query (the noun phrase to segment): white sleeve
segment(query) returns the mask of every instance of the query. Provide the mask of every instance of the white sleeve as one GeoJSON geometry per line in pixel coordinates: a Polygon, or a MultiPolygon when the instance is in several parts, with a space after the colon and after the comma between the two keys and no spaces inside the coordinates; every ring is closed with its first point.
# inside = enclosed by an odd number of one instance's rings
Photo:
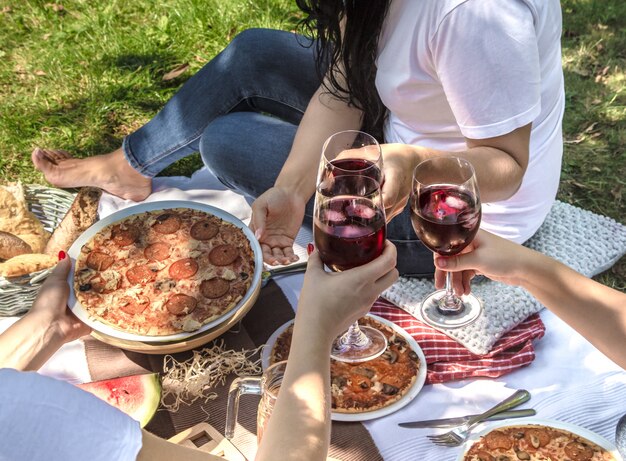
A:
{"type": "Polygon", "coordinates": [[[509,1],[491,0],[474,1],[470,0],[455,8],[443,19],[432,37],[430,46],[437,74],[443,86],[444,92],[462,133],[466,138],[479,139],[504,135],[531,122],[540,114],[541,86],[541,74],[538,48],[532,11],[520,0],[509,1]]]}
{"type": "Polygon", "coordinates": [[[135,460],[142,446],[142,434],[138,423],[122,412],[90,394],[70,384],[31,372],[20,372],[10,369],[0,369],[0,460],[59,461],[118,461],[135,460]]]}

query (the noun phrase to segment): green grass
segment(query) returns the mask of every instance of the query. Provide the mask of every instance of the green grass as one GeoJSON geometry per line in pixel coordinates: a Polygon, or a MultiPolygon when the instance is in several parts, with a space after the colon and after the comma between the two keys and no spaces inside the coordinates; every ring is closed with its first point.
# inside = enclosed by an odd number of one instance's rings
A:
{"type": "MultiPolygon", "coordinates": [[[[561,180],[558,199],[613,218],[622,223],[626,222],[625,204],[626,173],[626,2],[619,0],[561,0],[564,26],[563,49],[563,59],[566,87],[566,110],[564,120],[564,155],[561,180]]],[[[597,277],[601,282],[626,292],[626,258],[622,258],[613,268],[597,277]]]]}
{"type": "MultiPolygon", "coordinates": [[[[293,30],[299,16],[294,0],[149,0],[93,2],[85,0],[72,0],[59,4],[30,0],[4,0],[0,5],[0,181],[20,179],[25,182],[44,183],[42,176],[31,167],[30,152],[34,146],[62,147],[82,157],[102,153],[118,148],[123,137],[150,119],[182,83],[225,46],[236,33],[248,27],[269,27],[293,30]],[[163,81],[163,75],[185,62],[190,68],[175,80],[163,81]]],[[[626,4],[623,0],[562,0],[564,24],[563,53],[567,104],[564,123],[565,150],[559,199],[625,223],[626,139],[626,4]]],[[[601,282],[626,291],[626,257],[598,278],[601,282]]],[[[198,156],[191,156],[171,166],[162,174],[189,175],[202,165],[198,156]]]]}
{"type": "MultiPolygon", "coordinates": [[[[295,7],[289,0],[175,0],[109,1],[105,2],[65,1],[61,8],[45,1],[8,0],[0,17],[0,177],[4,181],[19,178],[26,182],[42,182],[43,178],[32,169],[29,154],[34,146],[62,147],[81,156],[102,153],[119,147],[122,138],[151,118],[185,80],[216,54],[240,31],[251,26],[293,29],[296,20],[295,7]],[[167,72],[184,63],[189,63],[189,70],[172,81],[162,81],[167,72]]],[[[172,174],[189,174],[201,164],[196,156],[168,170],[172,174]]]]}

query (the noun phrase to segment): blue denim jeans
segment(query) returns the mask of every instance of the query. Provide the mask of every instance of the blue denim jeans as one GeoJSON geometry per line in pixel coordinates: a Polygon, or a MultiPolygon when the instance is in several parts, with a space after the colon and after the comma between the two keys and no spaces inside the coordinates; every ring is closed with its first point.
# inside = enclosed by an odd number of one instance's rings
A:
{"type": "MultiPolygon", "coordinates": [[[[257,197],[272,186],[289,153],[299,123],[312,96],[321,83],[315,70],[314,51],[310,40],[289,32],[265,29],[251,29],[238,34],[225,49],[188,80],[156,116],[150,122],[124,139],[123,149],[130,164],[143,175],[153,177],[170,164],[186,156],[199,151],[206,166],[228,187],[251,197],[257,197]]],[[[403,275],[433,275],[432,254],[417,239],[411,225],[407,210],[388,225],[388,237],[398,246],[398,268],[403,275]]],[[[311,226],[313,199],[307,205],[305,223],[311,226]]]]}

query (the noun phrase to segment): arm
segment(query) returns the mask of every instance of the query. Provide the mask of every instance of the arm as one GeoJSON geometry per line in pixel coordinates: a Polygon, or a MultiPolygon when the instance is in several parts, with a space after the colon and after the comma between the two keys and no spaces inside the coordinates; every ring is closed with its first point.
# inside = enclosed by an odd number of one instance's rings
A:
{"type": "Polygon", "coordinates": [[[70,267],[69,258],[59,262],[42,287],[30,311],[3,333],[0,337],[0,367],[14,368],[18,370],[37,370],[64,344],[80,337],[90,332],[90,328],[74,317],[67,307],[67,302],[69,291],[66,278],[70,267]]]}
{"type": "Polygon", "coordinates": [[[296,317],[291,350],[284,380],[274,409],[256,457],[256,461],[275,460],[326,460],[330,437],[330,352],[332,341],[351,323],[364,315],[380,293],[391,285],[397,278],[395,246],[387,243],[383,254],[371,263],[340,273],[325,273],[317,252],[311,253],[296,317]]]}
{"type": "MultiPolygon", "coordinates": [[[[622,345],[626,343],[626,294],[610,288],[582,275],[561,263],[547,256],[484,231],[480,231],[472,245],[472,251],[455,257],[446,258],[436,257],[435,262],[438,269],[449,271],[470,271],[470,273],[481,273],[490,278],[511,285],[518,285],[526,289],[540,302],[585,337],[601,351],[623,368],[626,368],[626,350],[622,345]]],[[[437,284],[442,285],[442,273],[438,270],[437,284]]],[[[469,292],[469,283],[463,288],[463,292],[469,292]]]]}
{"type": "Polygon", "coordinates": [[[295,237],[302,223],[306,204],[315,191],[315,184],[323,143],[332,134],[338,131],[360,128],[361,112],[329,94],[322,84],[311,99],[299,126],[289,155],[273,187],[260,196],[252,205],[252,215],[250,225],[261,245],[265,262],[272,264],[287,264],[297,260],[292,248],[295,237]]]}
{"type": "Polygon", "coordinates": [[[466,138],[467,150],[459,152],[442,151],[419,146],[400,144],[386,144],[382,146],[384,159],[385,181],[383,193],[388,220],[400,213],[407,203],[412,185],[412,172],[419,163],[431,157],[444,155],[462,157],[471,162],[476,172],[482,202],[491,202],[504,200],[512,196],[519,188],[528,165],[531,125],[529,124],[502,136],[478,140],[466,138]]]}
{"type": "Polygon", "coordinates": [[[275,185],[289,190],[296,194],[305,202],[312,196],[315,190],[315,182],[323,143],[331,135],[339,131],[354,129],[359,129],[362,115],[360,110],[350,107],[343,101],[337,99],[328,93],[322,84],[313,96],[309,104],[298,129],[289,156],[276,180],[275,185]]]}

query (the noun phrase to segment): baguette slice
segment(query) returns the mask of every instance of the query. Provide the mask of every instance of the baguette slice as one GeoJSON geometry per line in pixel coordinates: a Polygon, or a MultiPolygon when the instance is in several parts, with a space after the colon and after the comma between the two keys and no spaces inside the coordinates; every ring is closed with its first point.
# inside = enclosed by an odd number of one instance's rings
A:
{"type": "Polygon", "coordinates": [[[73,203],[59,225],[54,231],[47,244],[44,252],[49,255],[54,256],[58,255],[59,251],[67,251],[75,240],[87,229],[98,220],[97,210],[100,198],[102,194],[102,190],[94,187],[83,187],[79,191],[73,203]]]}
{"type": "Polygon", "coordinates": [[[0,276],[9,278],[12,277],[18,277],[49,268],[57,264],[58,259],[52,256],[36,253],[38,254],[24,254],[16,256],[3,263],[0,263],[0,276]]]}

